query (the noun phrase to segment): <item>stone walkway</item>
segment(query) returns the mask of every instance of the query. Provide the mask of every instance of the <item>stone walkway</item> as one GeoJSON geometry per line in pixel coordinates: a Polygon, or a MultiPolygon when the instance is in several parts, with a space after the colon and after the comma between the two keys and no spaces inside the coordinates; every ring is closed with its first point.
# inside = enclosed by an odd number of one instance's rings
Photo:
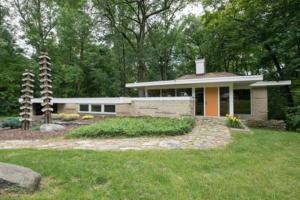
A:
{"type": "Polygon", "coordinates": [[[12,140],[0,141],[0,149],[14,149],[25,148],[48,149],[86,149],[102,151],[110,150],[114,151],[135,150],[164,149],[204,149],[222,147],[229,143],[230,139],[230,130],[224,125],[224,121],[219,119],[204,119],[198,118],[195,126],[192,132],[188,134],[179,136],[157,137],[145,137],[131,138],[117,139],[119,138],[111,139],[61,139],[39,140],[12,140]]]}

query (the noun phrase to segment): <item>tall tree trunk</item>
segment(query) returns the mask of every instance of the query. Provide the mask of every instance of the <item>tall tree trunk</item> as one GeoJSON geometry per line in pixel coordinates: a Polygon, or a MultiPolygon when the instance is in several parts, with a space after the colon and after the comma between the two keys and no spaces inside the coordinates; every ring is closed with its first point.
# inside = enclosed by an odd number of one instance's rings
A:
{"type": "MultiPolygon", "coordinates": [[[[267,50],[270,54],[273,61],[275,65],[279,80],[284,80],[284,74],[280,63],[279,60],[275,54],[272,49],[269,45],[266,44],[264,45],[267,50]]],[[[293,97],[292,95],[290,86],[285,86],[284,88],[286,95],[287,100],[288,102],[288,106],[292,107],[294,106],[294,102],[293,97]]]]}
{"type": "Polygon", "coordinates": [[[127,96],[126,81],[126,59],[125,55],[126,57],[125,45],[123,39],[122,40],[122,64],[121,79],[122,94],[123,96],[127,96]]]}

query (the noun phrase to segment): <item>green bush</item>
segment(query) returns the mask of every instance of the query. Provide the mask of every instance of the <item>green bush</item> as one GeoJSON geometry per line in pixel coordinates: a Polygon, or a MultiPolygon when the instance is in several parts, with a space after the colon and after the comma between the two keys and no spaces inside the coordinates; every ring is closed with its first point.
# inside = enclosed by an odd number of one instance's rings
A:
{"type": "Polygon", "coordinates": [[[10,118],[7,118],[3,120],[0,121],[0,126],[3,128],[9,128],[13,129],[20,128],[21,126],[21,124],[18,117],[14,117],[10,118]]]}
{"type": "Polygon", "coordinates": [[[297,107],[291,108],[289,108],[287,109],[286,120],[287,129],[289,130],[296,131],[300,131],[300,106],[297,107]]]}
{"type": "Polygon", "coordinates": [[[91,125],[83,126],[79,128],[71,130],[66,137],[104,137],[123,136],[132,137],[136,136],[155,135],[178,135],[183,134],[188,132],[192,129],[196,119],[189,117],[184,117],[179,119],[175,118],[161,118],[145,117],[133,118],[125,117],[123,118],[113,118],[100,121],[91,125]]]}

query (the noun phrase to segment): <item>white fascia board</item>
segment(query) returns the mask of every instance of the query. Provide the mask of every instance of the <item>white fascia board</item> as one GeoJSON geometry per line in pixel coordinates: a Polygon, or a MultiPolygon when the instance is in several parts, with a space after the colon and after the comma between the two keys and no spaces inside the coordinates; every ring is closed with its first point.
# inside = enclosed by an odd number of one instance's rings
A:
{"type": "Polygon", "coordinates": [[[145,82],[127,83],[126,86],[128,88],[149,87],[147,86],[159,86],[178,85],[191,84],[204,83],[202,84],[211,83],[224,83],[233,82],[231,83],[238,82],[249,82],[261,81],[263,80],[263,76],[261,75],[256,75],[252,76],[240,76],[224,77],[210,78],[190,79],[179,80],[161,81],[145,82]]]}
{"type": "Polygon", "coordinates": [[[254,83],[249,86],[253,87],[259,87],[274,86],[280,86],[291,85],[291,80],[288,80],[284,81],[261,81],[254,83]]]}
{"type": "MultiPolygon", "coordinates": [[[[118,98],[53,98],[52,103],[71,104],[116,104],[131,103],[131,102],[130,98],[122,97],[118,98]]],[[[42,103],[42,99],[38,98],[33,98],[32,101],[34,103],[42,103]]]]}
{"type": "Polygon", "coordinates": [[[172,100],[180,101],[193,100],[193,97],[186,97],[182,96],[184,97],[143,97],[131,98],[132,101],[174,101],[172,100]]]}
{"type": "MultiPolygon", "coordinates": [[[[127,104],[132,102],[133,101],[174,101],[172,100],[180,101],[193,100],[193,98],[191,97],[140,97],[132,98],[123,97],[119,98],[53,98],[52,102],[50,103],[73,104],[127,104]]],[[[39,98],[33,98],[32,101],[34,103],[42,103],[42,100],[39,98]]]]}

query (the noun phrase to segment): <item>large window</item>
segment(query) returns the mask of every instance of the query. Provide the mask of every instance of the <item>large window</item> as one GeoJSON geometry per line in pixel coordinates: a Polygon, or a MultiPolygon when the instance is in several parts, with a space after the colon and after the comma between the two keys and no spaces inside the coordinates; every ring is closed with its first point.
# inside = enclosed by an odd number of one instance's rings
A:
{"type": "Polygon", "coordinates": [[[106,104],[80,104],[79,107],[79,112],[85,113],[104,114],[111,114],[115,113],[116,109],[114,104],[104,105],[106,104]]]}
{"type": "Polygon", "coordinates": [[[96,106],[96,104],[92,104],[91,107],[91,111],[94,112],[101,112],[102,110],[102,105],[101,104],[97,104],[96,106]]]}
{"type": "Polygon", "coordinates": [[[114,113],[115,111],[115,105],[104,105],[104,112],[110,113],[114,113]]]}
{"type": "Polygon", "coordinates": [[[87,104],[80,104],[79,109],[80,112],[89,112],[89,105],[87,104]]]}
{"type": "Polygon", "coordinates": [[[160,90],[158,89],[151,89],[153,90],[148,90],[147,93],[148,93],[148,97],[160,97],[160,90]]]}
{"type": "Polygon", "coordinates": [[[220,92],[219,97],[220,95],[220,115],[222,116],[226,116],[224,115],[229,114],[229,87],[220,87],[219,92],[220,92]]]}
{"type": "Polygon", "coordinates": [[[200,115],[203,116],[204,114],[204,89],[202,88],[195,88],[195,92],[196,104],[196,115],[200,115]]]}
{"type": "Polygon", "coordinates": [[[177,96],[192,96],[192,89],[190,88],[178,88],[177,91],[177,96]]]}
{"type": "Polygon", "coordinates": [[[165,97],[171,97],[175,96],[175,89],[162,89],[162,96],[165,97]]]}
{"type": "Polygon", "coordinates": [[[251,114],[251,97],[250,90],[248,89],[237,89],[239,90],[234,90],[234,113],[237,114],[251,114]]]}

